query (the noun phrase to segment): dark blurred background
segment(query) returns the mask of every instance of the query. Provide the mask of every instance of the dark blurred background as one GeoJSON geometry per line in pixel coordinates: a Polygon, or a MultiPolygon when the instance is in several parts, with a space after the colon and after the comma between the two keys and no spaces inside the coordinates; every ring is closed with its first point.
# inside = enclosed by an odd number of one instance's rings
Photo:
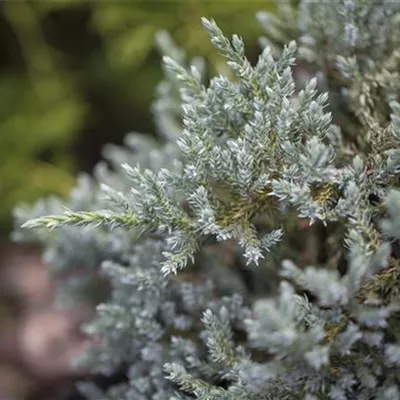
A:
{"type": "Polygon", "coordinates": [[[274,8],[270,1],[201,1],[193,0],[171,1],[140,0],[132,1],[89,1],[73,0],[31,1],[9,0],[0,3],[0,374],[0,399],[37,399],[61,396],[75,378],[70,371],[69,362],[82,348],[82,339],[76,326],[90,314],[90,310],[64,314],[50,309],[54,285],[49,279],[46,267],[40,262],[40,251],[11,244],[8,239],[12,226],[11,210],[21,202],[32,203],[40,197],[52,194],[65,198],[74,184],[76,173],[82,170],[90,172],[95,163],[101,158],[101,148],[106,143],[121,143],[123,136],[131,130],[154,134],[155,130],[150,110],[157,84],[161,77],[160,56],[155,47],[155,33],[166,29],[189,56],[204,56],[212,70],[220,61],[200,23],[201,16],[213,17],[226,34],[239,33],[244,39],[249,57],[254,59],[259,51],[256,38],[263,32],[255,20],[255,12],[274,8]]]}

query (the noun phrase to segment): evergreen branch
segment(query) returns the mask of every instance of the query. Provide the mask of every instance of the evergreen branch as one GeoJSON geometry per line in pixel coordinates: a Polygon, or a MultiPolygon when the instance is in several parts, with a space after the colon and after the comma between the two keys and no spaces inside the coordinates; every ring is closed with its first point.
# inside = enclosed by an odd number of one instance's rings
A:
{"type": "Polygon", "coordinates": [[[112,228],[121,227],[132,227],[138,225],[138,220],[136,216],[132,215],[122,215],[106,210],[102,211],[90,212],[77,212],[67,211],[60,215],[51,215],[44,217],[29,220],[21,226],[24,229],[45,228],[50,230],[66,226],[87,226],[96,227],[101,225],[105,225],[112,228]]]}

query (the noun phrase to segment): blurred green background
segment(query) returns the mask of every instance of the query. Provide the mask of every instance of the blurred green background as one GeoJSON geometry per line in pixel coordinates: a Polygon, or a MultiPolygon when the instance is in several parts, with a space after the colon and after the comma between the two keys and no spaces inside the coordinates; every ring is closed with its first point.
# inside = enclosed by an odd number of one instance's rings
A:
{"type": "Polygon", "coordinates": [[[76,173],[81,170],[89,171],[100,158],[101,147],[106,143],[120,143],[126,133],[132,131],[155,133],[150,109],[156,86],[162,75],[159,55],[155,46],[155,33],[166,29],[189,56],[204,56],[214,70],[220,61],[200,23],[201,16],[213,17],[226,34],[238,33],[244,38],[250,59],[258,54],[257,38],[263,32],[255,19],[255,12],[262,10],[271,10],[275,4],[269,1],[204,1],[193,0],[171,1],[140,0],[126,1],[83,1],[79,0],[23,1],[2,1],[0,11],[0,234],[6,235],[11,227],[11,211],[20,202],[30,203],[47,194],[66,196],[73,185],[76,173]]]}

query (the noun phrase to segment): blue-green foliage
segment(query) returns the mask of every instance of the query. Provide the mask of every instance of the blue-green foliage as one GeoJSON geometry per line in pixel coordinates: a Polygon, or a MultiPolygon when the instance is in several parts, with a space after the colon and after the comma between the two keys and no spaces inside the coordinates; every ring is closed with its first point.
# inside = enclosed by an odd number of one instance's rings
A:
{"type": "Polygon", "coordinates": [[[400,195],[398,188],[400,130],[398,25],[400,2],[386,1],[339,0],[328,2],[303,1],[297,13],[298,29],[286,27],[297,14],[286,6],[280,6],[281,20],[258,15],[263,24],[272,21],[267,31],[276,47],[265,46],[254,66],[247,59],[241,37],[226,38],[213,20],[203,18],[203,24],[218,52],[225,57],[236,78],[231,80],[221,75],[204,83],[202,71],[186,62],[167,36],[159,37],[165,51],[165,81],[160,85],[154,109],[164,141],[159,143],[139,134],[128,134],[124,148],[106,147],[105,155],[110,164],[99,164],[92,177],[84,176],[72,195],[66,212],[57,200],[44,201],[32,209],[20,209],[16,214],[17,223],[26,223],[15,231],[15,238],[40,241],[46,246],[45,259],[61,271],[82,265],[86,275],[65,286],[81,294],[102,281],[110,282],[111,294],[97,309],[97,318],[84,329],[101,342],[93,345],[83,362],[92,371],[110,375],[123,368],[127,379],[103,391],[87,382],[79,386],[91,399],[172,400],[196,398],[204,400],[331,399],[400,399],[399,279],[400,195]],[[299,88],[293,74],[296,57],[306,57],[318,75],[299,88]],[[279,32],[299,42],[291,41],[279,50],[279,32]],[[181,108],[174,102],[180,89],[181,108]],[[335,94],[321,92],[323,86],[335,94]]]}

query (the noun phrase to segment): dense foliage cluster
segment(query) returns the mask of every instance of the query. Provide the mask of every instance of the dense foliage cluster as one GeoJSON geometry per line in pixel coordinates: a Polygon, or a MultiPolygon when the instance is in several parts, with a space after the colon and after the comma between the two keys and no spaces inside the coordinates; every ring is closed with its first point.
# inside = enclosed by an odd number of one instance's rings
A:
{"type": "Polygon", "coordinates": [[[79,387],[91,399],[172,400],[197,398],[202,400],[333,399],[400,399],[399,275],[400,205],[399,179],[400,165],[400,91],[399,2],[389,1],[340,0],[321,2],[303,0],[296,12],[283,4],[279,10],[280,19],[261,12],[258,17],[267,28],[261,43],[264,47],[255,66],[246,58],[243,40],[237,35],[228,40],[212,19],[202,19],[211,41],[235,75],[231,80],[222,75],[205,82],[202,70],[184,60],[173,46],[164,61],[166,77],[160,88],[156,109],[160,128],[164,128],[162,144],[139,134],[129,134],[123,147],[108,146],[105,152],[107,163],[98,164],[93,177],[82,176],[65,209],[57,199],[44,200],[32,209],[18,209],[15,220],[24,227],[15,231],[15,238],[40,242],[46,246],[45,258],[56,271],[70,275],[63,302],[87,293],[100,300],[103,290],[111,292],[98,306],[96,319],[84,328],[95,339],[82,364],[99,373],[110,374],[123,370],[126,378],[104,390],[86,381],[79,387]],[[313,76],[305,81],[296,64],[296,56],[313,76]],[[84,274],[74,275],[72,269],[83,266],[84,274]],[[174,101],[179,88],[181,107],[174,101]]]}
{"type": "MultiPolygon", "coordinates": [[[[154,132],[150,109],[154,88],[161,76],[155,34],[162,29],[169,32],[188,54],[206,55],[212,73],[224,66],[208,40],[207,36],[198,21],[201,15],[213,15],[221,24],[239,30],[252,45],[251,53],[255,57],[258,51],[256,40],[259,30],[257,25],[247,23],[264,1],[252,2],[237,0],[228,7],[219,2],[191,0],[161,1],[155,8],[153,3],[145,0],[106,2],[77,0],[3,2],[0,12],[0,134],[1,141],[0,156],[0,195],[2,199],[0,214],[0,233],[8,233],[12,225],[11,211],[19,201],[33,202],[39,198],[51,194],[66,198],[74,184],[77,169],[91,170],[100,157],[101,145],[109,142],[120,143],[125,133],[133,127],[148,132],[154,132]]],[[[265,5],[270,11],[273,3],[265,5]]]]}

